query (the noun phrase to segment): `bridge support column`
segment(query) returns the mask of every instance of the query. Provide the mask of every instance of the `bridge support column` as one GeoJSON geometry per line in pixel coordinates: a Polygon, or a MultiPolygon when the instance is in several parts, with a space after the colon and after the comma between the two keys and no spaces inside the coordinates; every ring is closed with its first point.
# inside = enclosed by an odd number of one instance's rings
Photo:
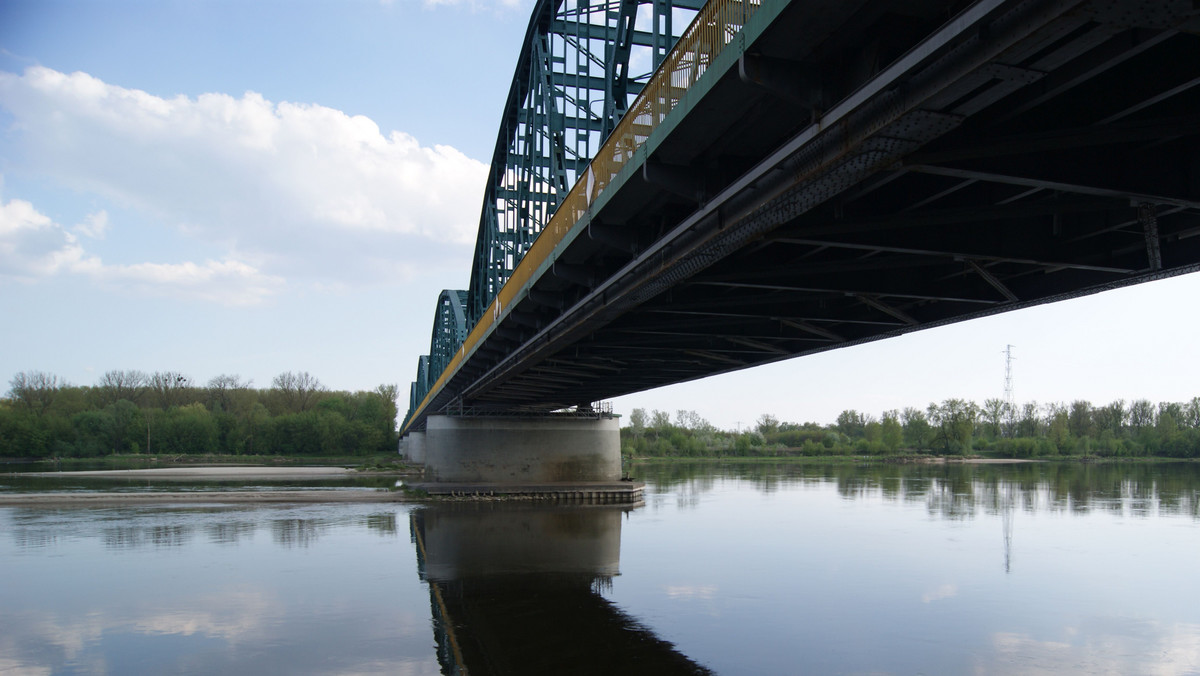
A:
{"type": "Polygon", "coordinates": [[[408,464],[424,464],[426,455],[426,433],[418,430],[407,434],[401,441],[400,453],[408,464]]]}
{"type": "Polygon", "coordinates": [[[502,484],[538,484],[616,482],[621,478],[619,423],[616,418],[573,418],[558,416],[530,417],[479,417],[437,415],[427,418],[425,445],[425,480],[439,483],[502,484]]]}

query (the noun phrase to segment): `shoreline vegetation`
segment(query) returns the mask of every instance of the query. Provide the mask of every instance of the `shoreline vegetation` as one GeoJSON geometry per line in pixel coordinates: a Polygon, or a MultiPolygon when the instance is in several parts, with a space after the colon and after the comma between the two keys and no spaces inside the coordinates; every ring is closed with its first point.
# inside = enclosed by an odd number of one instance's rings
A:
{"type": "MultiPolygon", "coordinates": [[[[99,461],[115,468],[191,463],[368,465],[394,470],[397,464],[397,385],[381,385],[372,391],[332,392],[308,372],[284,372],[274,378],[269,388],[257,389],[237,375],[218,375],[199,387],[189,376],[173,371],[114,370],[103,374],[94,386],[75,386],[41,371],[23,371],[12,378],[6,398],[0,398],[0,457],[54,461],[56,469],[89,467],[99,461]]],[[[931,458],[1038,459],[1200,459],[1200,396],[1185,402],[1115,401],[1099,407],[1085,400],[1048,404],[950,399],[920,408],[885,411],[878,417],[847,409],[831,424],[787,422],[765,413],[748,429],[720,430],[693,411],[632,410],[620,434],[623,460],[661,458],[766,459],[813,458],[828,462],[924,462],[931,458]]]]}
{"type": "Polygon", "coordinates": [[[763,414],[750,429],[731,431],[718,429],[693,411],[678,410],[674,418],[663,411],[634,408],[621,431],[622,456],[636,461],[645,458],[812,458],[829,459],[867,457],[885,461],[914,462],[932,458],[1035,459],[1076,459],[1085,460],[1154,458],[1168,460],[1200,458],[1200,396],[1185,402],[1116,401],[1098,407],[1085,400],[1040,405],[1036,402],[1015,405],[995,398],[982,404],[954,398],[925,407],[885,411],[878,418],[853,410],[843,411],[832,424],[783,422],[771,414],[763,414]]]}
{"type": "Polygon", "coordinates": [[[237,375],[220,375],[199,386],[188,376],[176,371],[145,372],[134,370],[116,370],[105,373],[94,386],[75,386],[41,371],[23,371],[12,378],[7,398],[0,398],[0,457],[51,458],[95,458],[114,454],[177,457],[209,455],[250,456],[363,457],[396,452],[397,385],[381,385],[371,391],[331,391],[308,372],[284,372],[274,378],[269,388],[257,389],[237,375]]]}

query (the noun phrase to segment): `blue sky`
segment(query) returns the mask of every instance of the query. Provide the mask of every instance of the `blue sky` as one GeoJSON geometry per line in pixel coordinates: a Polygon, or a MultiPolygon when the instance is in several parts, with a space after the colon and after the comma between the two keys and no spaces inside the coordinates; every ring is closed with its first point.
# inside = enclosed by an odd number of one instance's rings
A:
{"type": "MultiPolygon", "coordinates": [[[[253,2],[0,0],[0,380],[27,369],[51,372],[75,384],[91,384],[108,369],[179,370],[201,383],[220,373],[238,374],[263,387],[280,371],[308,371],[333,389],[366,389],[397,382],[406,394],[418,355],[427,352],[434,301],[442,288],[466,288],[486,166],[532,1],[441,0],[253,2]]],[[[1200,394],[1200,360],[1195,357],[1200,276],[1193,275],[621,398],[615,407],[695,411],[721,427],[747,426],[764,412],[785,420],[829,422],[844,408],[871,413],[953,397],[981,400],[1002,394],[1005,344],[1015,344],[1014,389],[1020,401],[1184,400],[1200,394]]]]}

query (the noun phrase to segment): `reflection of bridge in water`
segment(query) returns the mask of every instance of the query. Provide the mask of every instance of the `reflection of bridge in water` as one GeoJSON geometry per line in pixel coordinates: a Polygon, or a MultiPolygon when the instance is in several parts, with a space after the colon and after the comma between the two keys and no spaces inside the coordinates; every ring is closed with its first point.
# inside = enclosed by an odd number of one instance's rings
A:
{"type": "Polygon", "coordinates": [[[413,510],[410,523],[422,578],[429,584],[439,662],[445,674],[596,674],[695,675],[712,673],[691,661],[602,596],[619,570],[621,521],[629,507],[579,506],[572,508],[506,503],[447,503],[413,510]]]}
{"type": "Polygon", "coordinates": [[[1183,273],[1200,269],[1200,22],[1194,0],[711,0],[680,36],[676,15],[695,13],[699,2],[542,0],[535,6],[499,131],[468,290],[443,292],[438,302],[429,355],[420,357],[404,428],[406,449],[440,481],[473,481],[485,469],[532,468],[517,480],[537,480],[537,463],[501,461],[532,440],[547,463],[572,467],[575,480],[613,480],[612,457],[617,426],[579,422],[576,437],[518,421],[491,431],[489,444],[463,444],[485,414],[543,414],[633,392],[1183,273]],[[656,72],[641,80],[629,70],[640,48],[656,72]]]}

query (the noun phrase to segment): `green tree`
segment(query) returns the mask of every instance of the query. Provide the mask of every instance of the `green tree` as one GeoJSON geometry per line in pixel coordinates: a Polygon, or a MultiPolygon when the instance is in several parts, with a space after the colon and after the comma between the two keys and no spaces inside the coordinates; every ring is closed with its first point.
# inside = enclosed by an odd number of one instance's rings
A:
{"type": "Polygon", "coordinates": [[[944,401],[940,404],[930,404],[927,411],[930,420],[934,427],[936,441],[946,453],[963,454],[970,451],[978,412],[977,406],[972,402],[952,398],[944,401]]]}
{"type": "Polygon", "coordinates": [[[999,438],[1002,433],[1002,424],[1010,416],[1008,403],[1001,399],[995,398],[985,399],[981,414],[987,426],[985,432],[989,438],[994,439],[999,438]]]}
{"type": "Polygon", "coordinates": [[[756,423],[756,429],[758,433],[764,437],[773,434],[778,431],[779,425],[779,420],[774,415],[768,414],[763,414],[758,419],[756,423]]]}
{"type": "Polygon", "coordinates": [[[1184,427],[1195,430],[1200,430],[1200,397],[1193,397],[1184,407],[1184,415],[1180,422],[1184,427]]]}
{"type": "Polygon", "coordinates": [[[1155,421],[1155,410],[1153,404],[1147,400],[1143,399],[1135,400],[1130,406],[1128,418],[1130,426],[1135,433],[1139,433],[1146,428],[1153,426],[1155,421]]]}
{"type": "Polygon", "coordinates": [[[881,442],[886,450],[893,453],[897,451],[903,441],[903,428],[899,420],[899,415],[895,410],[884,412],[880,425],[882,434],[881,442]]]}
{"type": "Polygon", "coordinates": [[[218,424],[208,410],[198,402],[169,409],[160,419],[161,423],[153,434],[157,445],[156,452],[170,454],[202,454],[216,452],[219,434],[218,424]]]}
{"type": "Polygon", "coordinates": [[[652,412],[650,427],[658,433],[662,433],[665,432],[671,428],[670,417],[665,411],[656,410],[652,412]]]}
{"type": "Polygon", "coordinates": [[[1036,437],[1040,436],[1041,424],[1039,413],[1039,406],[1036,401],[1031,402],[1027,402],[1022,405],[1020,415],[1017,422],[1017,436],[1022,437],[1036,437]]]}
{"type": "Polygon", "coordinates": [[[272,421],[269,411],[263,403],[255,402],[240,421],[240,442],[236,448],[235,453],[243,452],[249,454],[265,454],[273,452],[270,445],[273,430],[272,421]]]}
{"type": "Polygon", "coordinates": [[[845,410],[836,418],[836,428],[839,433],[851,439],[862,438],[867,422],[867,416],[854,410],[845,410]]]}
{"type": "Polygon", "coordinates": [[[1093,429],[1098,431],[1102,434],[1106,431],[1110,432],[1114,439],[1123,434],[1127,414],[1124,400],[1116,400],[1105,406],[1094,409],[1092,413],[1093,421],[1093,429]]]}
{"type": "Polygon", "coordinates": [[[1058,404],[1048,404],[1046,420],[1047,438],[1058,452],[1068,452],[1072,449],[1069,419],[1069,414],[1065,406],[1058,404]]]}
{"type": "Polygon", "coordinates": [[[81,457],[97,457],[115,451],[112,444],[114,428],[112,419],[103,412],[95,410],[88,410],[77,413],[71,417],[71,422],[76,431],[75,440],[68,454],[81,457]]]}
{"type": "MultiPolygon", "coordinates": [[[[390,439],[396,436],[398,411],[397,403],[400,391],[399,387],[396,383],[378,385],[374,391],[384,405],[381,419],[382,428],[390,439]]],[[[389,447],[396,444],[389,443],[389,447]]]]}
{"type": "Polygon", "coordinates": [[[104,411],[111,421],[109,445],[114,453],[129,452],[134,452],[139,449],[141,443],[144,438],[145,427],[142,410],[131,401],[126,399],[121,399],[105,407],[104,411]]]}
{"type": "Polygon", "coordinates": [[[629,423],[629,427],[634,437],[639,438],[645,433],[647,418],[645,410],[641,408],[634,408],[630,414],[629,423]]]}
{"type": "Polygon", "coordinates": [[[919,450],[930,450],[933,437],[933,431],[925,412],[912,407],[906,407],[900,415],[903,422],[903,432],[904,442],[912,448],[919,450]]]}
{"type": "Polygon", "coordinates": [[[1093,410],[1090,402],[1083,400],[1075,400],[1070,406],[1068,413],[1068,425],[1071,435],[1077,438],[1092,437],[1095,433],[1093,410]]]}

